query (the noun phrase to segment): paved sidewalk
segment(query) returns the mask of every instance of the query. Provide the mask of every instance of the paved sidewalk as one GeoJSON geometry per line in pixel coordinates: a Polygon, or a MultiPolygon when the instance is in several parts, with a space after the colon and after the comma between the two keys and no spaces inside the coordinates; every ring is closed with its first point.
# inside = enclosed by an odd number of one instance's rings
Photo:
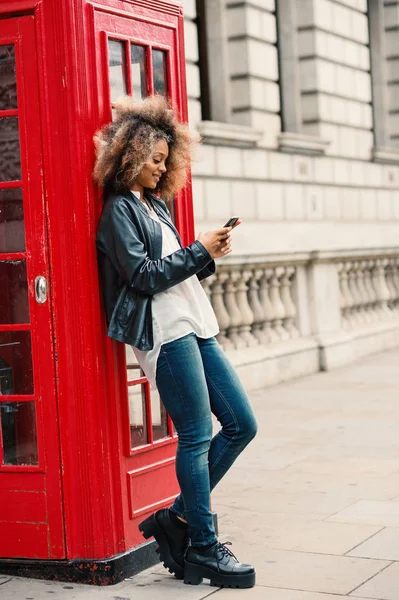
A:
{"type": "Polygon", "coordinates": [[[257,600],[340,600],[344,598],[399,600],[399,350],[372,357],[340,370],[310,377],[253,393],[252,398],[260,426],[257,438],[240,458],[214,494],[213,505],[219,516],[221,539],[234,541],[233,550],[242,561],[253,562],[257,569],[257,587],[251,590],[219,590],[208,585],[186,586],[167,574],[160,565],[118,585],[105,588],[30,580],[0,576],[0,600],[38,600],[59,599],[98,600],[198,600],[210,597],[214,600],[233,598],[257,600]]]}

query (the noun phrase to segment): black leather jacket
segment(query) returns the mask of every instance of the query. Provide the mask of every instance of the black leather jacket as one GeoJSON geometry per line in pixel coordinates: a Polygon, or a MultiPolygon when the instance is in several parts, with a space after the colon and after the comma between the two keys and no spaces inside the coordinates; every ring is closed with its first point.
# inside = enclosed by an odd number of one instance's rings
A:
{"type": "MultiPolygon", "coordinates": [[[[108,326],[108,335],[118,341],[135,346],[141,350],[150,350],[153,346],[152,315],[151,304],[153,295],[166,290],[196,274],[200,280],[215,272],[215,263],[206,249],[198,240],[166,257],[161,259],[162,245],[162,234],[161,225],[150,217],[142,202],[129,191],[124,194],[110,194],[104,204],[98,227],[96,243],[98,250],[99,269],[108,326]]],[[[146,199],[150,201],[160,220],[171,227],[181,245],[180,237],[170,218],[169,212],[164,202],[152,195],[146,194],[146,199]]]]}

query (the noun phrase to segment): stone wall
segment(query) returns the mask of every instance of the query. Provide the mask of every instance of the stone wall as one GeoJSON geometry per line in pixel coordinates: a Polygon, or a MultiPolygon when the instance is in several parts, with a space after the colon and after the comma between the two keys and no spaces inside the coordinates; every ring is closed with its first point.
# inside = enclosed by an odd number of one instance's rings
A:
{"type": "MultiPolygon", "coordinates": [[[[395,245],[398,238],[399,200],[399,153],[390,163],[371,162],[373,147],[370,63],[366,5],[365,0],[303,0],[296,15],[297,49],[297,75],[302,116],[300,131],[294,133],[300,141],[287,152],[281,150],[278,83],[276,69],[277,53],[274,2],[263,0],[252,2],[226,2],[224,10],[226,40],[230,88],[228,96],[229,110],[224,122],[201,123],[198,53],[194,0],[185,0],[188,86],[191,124],[204,133],[204,143],[194,167],[194,204],[197,230],[218,226],[232,214],[239,214],[245,223],[235,234],[235,250],[241,254],[286,251],[395,245]],[[261,135],[255,143],[243,139],[239,148],[237,126],[239,121],[247,134],[249,129],[261,135]],[[306,147],[308,136],[314,145],[326,143],[324,150],[306,147]],[[215,131],[210,136],[210,125],[215,131]]],[[[389,85],[391,122],[396,118],[399,104],[395,102],[395,85],[389,85]]],[[[225,3],[211,0],[210,5],[225,3]]]]}
{"type": "MultiPolygon", "coordinates": [[[[234,232],[233,262],[252,265],[252,270],[240,279],[241,293],[247,294],[248,307],[257,285],[253,260],[269,263],[271,257],[286,256],[297,257],[274,268],[293,268],[300,281],[310,280],[297,317],[319,325],[294,340],[285,340],[287,355],[303,356],[303,369],[335,365],[340,357],[353,358],[354,341],[343,324],[348,315],[343,313],[333,327],[332,321],[320,329],[320,323],[340,314],[339,298],[336,305],[322,291],[334,285],[338,291],[347,266],[338,271],[336,265],[323,260],[303,274],[298,257],[318,253],[334,256],[363,253],[369,261],[377,260],[381,249],[388,255],[398,247],[399,233],[399,0],[202,0],[207,19],[205,30],[208,55],[208,88],[210,96],[210,114],[205,122],[201,116],[201,93],[198,42],[198,22],[195,0],[184,0],[186,31],[186,51],[190,122],[203,136],[203,143],[193,168],[193,188],[196,231],[219,227],[232,215],[240,215],[244,224],[234,232]],[[318,343],[320,352],[316,363],[313,354],[318,343]],[[302,342],[307,349],[304,355],[298,349],[302,342]]],[[[234,282],[226,262],[220,261],[219,269],[224,283],[216,279],[216,304],[228,300],[219,316],[223,320],[234,305],[231,301],[234,282]]],[[[259,350],[228,347],[231,335],[237,343],[236,329],[230,335],[222,323],[222,339],[238,364],[251,364],[259,350]]],[[[262,336],[256,325],[248,330],[248,311],[244,305],[243,332],[247,340],[262,336]]],[[[385,332],[398,327],[388,320],[381,325],[381,335],[388,345],[399,341],[385,332]]],[[[384,347],[372,335],[363,346],[369,352],[384,347]]],[[[284,340],[269,340],[266,351],[272,353],[284,340]]]]}

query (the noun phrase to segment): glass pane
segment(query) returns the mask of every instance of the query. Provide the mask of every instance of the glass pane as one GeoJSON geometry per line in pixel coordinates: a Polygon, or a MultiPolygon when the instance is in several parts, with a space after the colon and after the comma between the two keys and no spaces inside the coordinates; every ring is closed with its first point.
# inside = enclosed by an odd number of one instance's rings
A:
{"type": "Polygon", "coordinates": [[[132,44],[131,47],[131,72],[133,91],[133,96],[134,100],[143,99],[147,96],[147,83],[146,70],[145,51],[145,47],[132,44]]]}
{"type": "Polygon", "coordinates": [[[109,62],[109,74],[111,94],[111,102],[114,103],[122,96],[127,94],[125,67],[126,60],[125,55],[125,46],[124,42],[110,39],[108,42],[109,62]]]}
{"type": "Polygon", "coordinates": [[[20,153],[19,142],[18,117],[6,117],[0,119],[0,181],[6,181],[21,180],[21,172],[20,153]]]}
{"type": "Polygon", "coordinates": [[[163,438],[168,437],[167,422],[167,414],[164,406],[160,399],[159,394],[157,390],[151,390],[152,423],[153,425],[153,441],[159,440],[163,438]]]}
{"type": "Polygon", "coordinates": [[[0,261],[0,323],[3,324],[29,323],[29,311],[27,282],[26,263],[24,259],[17,261],[0,261]]]}
{"type": "MultiPolygon", "coordinates": [[[[131,439],[131,448],[137,447],[148,443],[147,425],[145,418],[146,411],[145,406],[145,386],[142,385],[128,386],[128,395],[131,439]]],[[[131,346],[125,345],[127,372],[127,381],[131,381],[143,376],[131,346]]]]}
{"type": "Polygon", "coordinates": [[[25,243],[24,220],[22,194],[22,189],[18,188],[11,188],[9,189],[0,189],[0,253],[11,252],[19,252],[25,250],[25,243]]]}
{"type": "MultiPolygon", "coordinates": [[[[146,412],[145,405],[145,385],[136,385],[134,386],[129,386],[128,391],[130,420],[131,442],[131,447],[134,448],[148,443],[147,427],[145,417],[146,412]]],[[[140,372],[136,370],[134,377],[138,377],[140,372]]],[[[129,378],[132,378],[131,373],[129,378]]]]}
{"type": "Polygon", "coordinates": [[[33,394],[33,376],[31,350],[30,331],[4,332],[0,333],[0,395],[19,394],[33,394]]]}
{"type": "Polygon", "coordinates": [[[38,465],[37,433],[36,424],[35,404],[31,402],[16,403],[15,402],[0,403],[1,428],[4,454],[3,464],[8,465],[38,465]]]}
{"type": "Polygon", "coordinates": [[[0,110],[8,110],[17,108],[16,72],[14,46],[12,45],[7,45],[3,46],[0,46],[0,110]]]}
{"type": "Polygon", "coordinates": [[[159,50],[152,50],[153,70],[153,76],[154,92],[166,96],[167,94],[167,85],[166,62],[166,52],[159,50]]]}

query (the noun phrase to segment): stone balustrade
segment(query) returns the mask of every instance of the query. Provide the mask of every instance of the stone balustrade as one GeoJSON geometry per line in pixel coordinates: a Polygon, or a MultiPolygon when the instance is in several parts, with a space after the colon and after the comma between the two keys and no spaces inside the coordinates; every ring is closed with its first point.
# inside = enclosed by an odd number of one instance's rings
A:
{"type": "MultiPolygon", "coordinates": [[[[220,329],[219,341],[226,350],[236,350],[259,346],[267,346],[305,336],[319,335],[320,327],[317,312],[326,313],[323,318],[334,322],[333,330],[352,330],[369,323],[388,320],[399,316],[399,250],[391,249],[336,251],[273,255],[269,257],[241,257],[219,262],[216,274],[203,282],[217,317],[220,329]],[[333,296],[320,291],[324,275],[318,284],[318,278],[326,267],[327,282],[333,292],[336,286],[338,296],[335,305],[333,296]],[[297,278],[299,270],[303,275],[299,283],[297,278]],[[302,297],[303,302],[298,304],[298,297],[302,297]]],[[[330,330],[327,323],[324,330],[330,330]]]]}
{"type": "Polygon", "coordinates": [[[221,344],[226,350],[247,348],[274,343],[299,337],[299,332],[296,325],[297,307],[294,298],[296,268],[295,264],[275,264],[266,261],[240,264],[219,264],[216,274],[202,283],[210,299],[219,323],[220,331],[218,338],[221,344]]]}
{"type": "Polygon", "coordinates": [[[399,316],[399,256],[387,256],[383,257],[366,257],[354,260],[349,259],[338,263],[338,269],[341,298],[341,314],[343,327],[349,329],[364,324],[387,319],[399,316]]]}

